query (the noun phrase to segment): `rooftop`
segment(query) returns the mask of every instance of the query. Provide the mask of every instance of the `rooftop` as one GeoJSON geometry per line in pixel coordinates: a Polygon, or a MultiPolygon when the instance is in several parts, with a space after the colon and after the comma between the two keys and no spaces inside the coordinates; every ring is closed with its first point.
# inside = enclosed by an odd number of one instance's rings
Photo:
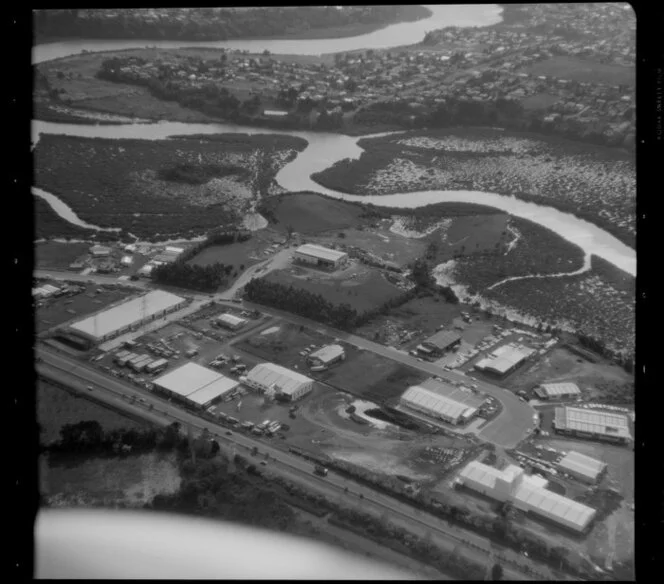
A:
{"type": "Polygon", "coordinates": [[[453,331],[445,330],[441,330],[430,337],[424,342],[433,345],[443,350],[461,339],[460,335],[453,331]]]}
{"type": "Polygon", "coordinates": [[[187,399],[199,405],[203,405],[217,397],[223,395],[236,388],[239,384],[238,382],[222,375],[217,379],[195,391],[187,396],[187,399]]]}
{"type": "Polygon", "coordinates": [[[336,261],[347,255],[345,252],[330,249],[314,244],[306,244],[296,248],[296,253],[311,256],[329,261],[336,261]]]}
{"type": "Polygon", "coordinates": [[[577,394],[581,393],[579,388],[576,384],[567,382],[565,383],[559,383],[541,384],[541,389],[549,396],[564,395],[577,394]]]}
{"type": "Polygon", "coordinates": [[[288,394],[295,391],[304,384],[312,382],[311,379],[299,373],[272,363],[263,363],[257,365],[247,373],[247,379],[264,387],[278,386],[280,392],[288,394]]]}
{"type": "Polygon", "coordinates": [[[427,410],[435,414],[455,419],[471,413],[476,409],[466,404],[457,401],[447,396],[441,395],[420,386],[413,386],[406,390],[401,398],[401,403],[408,406],[427,410]]]}
{"type": "Polygon", "coordinates": [[[191,362],[169,372],[155,380],[154,384],[179,395],[186,397],[225,377],[221,374],[205,367],[191,362]]]}
{"type": "Polygon", "coordinates": [[[217,319],[225,322],[234,326],[242,324],[246,322],[246,319],[244,319],[235,315],[227,313],[223,313],[217,317],[217,319]]]}
{"type": "Polygon", "coordinates": [[[70,325],[70,328],[96,339],[100,339],[113,332],[123,329],[161,312],[172,308],[183,302],[184,299],[171,293],[159,290],[155,290],[139,297],[129,300],[70,325]]]}
{"type": "Polygon", "coordinates": [[[332,361],[340,356],[344,354],[344,350],[342,346],[337,344],[325,346],[318,350],[310,354],[310,358],[319,360],[324,363],[332,361]]]}
{"type": "Polygon", "coordinates": [[[571,451],[557,464],[560,468],[581,474],[589,478],[594,479],[606,468],[606,464],[601,461],[595,459],[575,451],[571,451]]]}
{"type": "Polygon", "coordinates": [[[476,363],[476,367],[480,369],[487,369],[495,371],[499,373],[505,373],[513,367],[534,353],[536,350],[521,345],[509,344],[500,347],[494,351],[489,357],[482,359],[476,363]]]}
{"type": "Polygon", "coordinates": [[[560,428],[610,436],[620,437],[631,439],[631,435],[628,423],[628,419],[626,415],[595,410],[589,410],[571,407],[561,407],[555,409],[555,421],[556,427],[560,428]]]}

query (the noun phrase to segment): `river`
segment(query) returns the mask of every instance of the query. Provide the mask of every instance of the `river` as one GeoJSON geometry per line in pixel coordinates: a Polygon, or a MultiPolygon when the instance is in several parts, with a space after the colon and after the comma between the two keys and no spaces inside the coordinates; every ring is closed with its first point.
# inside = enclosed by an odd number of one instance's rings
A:
{"type": "MultiPolygon", "coordinates": [[[[42,133],[117,139],[129,138],[151,140],[163,139],[176,135],[229,133],[264,134],[284,134],[304,138],[309,146],[278,173],[276,180],[286,191],[313,191],[349,201],[370,202],[378,206],[412,208],[440,202],[468,202],[490,206],[546,227],[583,249],[587,257],[592,254],[605,259],[631,275],[636,275],[636,252],[604,230],[588,222],[547,206],[523,201],[511,196],[475,191],[450,191],[436,190],[376,196],[366,196],[345,194],[320,186],[310,178],[312,174],[321,171],[346,158],[357,159],[363,151],[357,144],[360,138],[331,133],[274,130],[230,124],[192,124],[176,122],[140,123],[106,126],[54,123],[33,121],[32,140],[35,145],[42,133]]],[[[473,26],[491,24],[499,19],[500,9],[495,6],[465,6],[452,11],[450,6],[429,6],[433,13],[432,17],[418,22],[394,25],[367,35],[345,39],[274,41],[231,41],[211,45],[238,48],[237,43],[248,46],[252,52],[259,52],[266,48],[276,53],[314,54],[361,48],[383,48],[419,42],[427,31],[446,26],[473,26]],[[384,38],[389,30],[391,39],[384,38]]],[[[35,48],[35,59],[42,60],[72,54],[83,49],[94,51],[145,46],[163,47],[192,45],[188,43],[125,41],[73,41],[39,46],[35,48]]],[[[54,210],[69,222],[86,227],[95,227],[81,222],[74,212],[61,202],[54,210]]],[[[34,193],[44,198],[53,206],[53,194],[46,197],[33,189],[34,193]]]]}
{"type": "Polygon", "coordinates": [[[418,21],[394,24],[368,34],[352,37],[328,39],[260,40],[199,41],[122,40],[84,39],[70,40],[39,45],[33,48],[32,61],[36,63],[63,57],[86,51],[94,52],[140,48],[148,46],[157,48],[206,47],[222,48],[260,53],[267,49],[273,54],[316,55],[364,49],[383,49],[420,43],[428,31],[454,26],[464,27],[471,26],[486,26],[498,23],[501,19],[502,8],[496,5],[477,5],[451,6],[426,5],[432,14],[429,18],[418,21]]]}

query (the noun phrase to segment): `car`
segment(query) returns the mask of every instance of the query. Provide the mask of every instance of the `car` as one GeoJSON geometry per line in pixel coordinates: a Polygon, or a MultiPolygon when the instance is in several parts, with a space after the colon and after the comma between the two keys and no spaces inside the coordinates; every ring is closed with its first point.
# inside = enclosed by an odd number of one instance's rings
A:
{"type": "Polygon", "coordinates": [[[231,436],[233,433],[230,431],[228,431],[225,433],[227,436],[231,436]]]}
{"type": "Polygon", "coordinates": [[[87,387],[88,392],[89,391],[93,391],[93,387],[89,385],[87,387]]]}
{"type": "Polygon", "coordinates": [[[260,465],[265,466],[267,465],[267,461],[264,461],[264,460],[260,462],[260,465]]]}

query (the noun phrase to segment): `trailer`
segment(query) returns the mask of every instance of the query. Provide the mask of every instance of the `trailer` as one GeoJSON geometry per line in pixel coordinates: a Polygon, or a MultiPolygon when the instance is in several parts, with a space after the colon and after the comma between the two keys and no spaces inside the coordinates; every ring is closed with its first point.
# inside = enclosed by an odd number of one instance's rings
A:
{"type": "Polygon", "coordinates": [[[145,370],[147,366],[153,362],[153,358],[147,355],[145,358],[139,361],[133,362],[131,366],[137,373],[139,373],[145,370]]]}
{"type": "Polygon", "coordinates": [[[168,365],[168,360],[163,358],[154,361],[147,365],[146,369],[147,373],[156,374],[164,370],[168,365]]]}

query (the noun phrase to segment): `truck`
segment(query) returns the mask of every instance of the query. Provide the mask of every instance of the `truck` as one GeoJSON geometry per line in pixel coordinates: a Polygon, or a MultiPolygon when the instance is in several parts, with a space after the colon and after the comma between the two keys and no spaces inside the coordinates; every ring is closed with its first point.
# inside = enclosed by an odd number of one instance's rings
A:
{"type": "Polygon", "coordinates": [[[320,476],[327,476],[328,472],[327,468],[319,464],[316,464],[314,468],[314,473],[320,476]]]}

